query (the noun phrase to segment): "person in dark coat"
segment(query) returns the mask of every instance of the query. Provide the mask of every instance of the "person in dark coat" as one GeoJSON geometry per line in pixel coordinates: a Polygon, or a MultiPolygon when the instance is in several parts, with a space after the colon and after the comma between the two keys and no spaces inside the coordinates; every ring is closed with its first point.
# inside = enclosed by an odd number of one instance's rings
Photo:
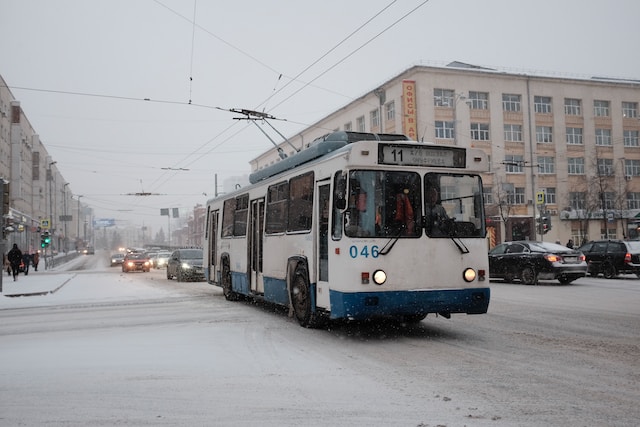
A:
{"type": "Polygon", "coordinates": [[[10,264],[13,276],[14,281],[17,281],[17,276],[19,272],[19,266],[23,259],[23,255],[17,244],[14,243],[12,248],[9,252],[7,256],[10,264]]]}
{"type": "Polygon", "coordinates": [[[566,247],[573,249],[574,248],[574,244],[572,239],[569,239],[566,245],[566,247]]]}
{"type": "Polygon", "coordinates": [[[25,252],[23,255],[23,259],[24,271],[25,275],[28,275],[29,269],[30,263],[31,265],[32,255],[30,254],[25,252]]]}
{"type": "Polygon", "coordinates": [[[39,251],[36,251],[33,255],[33,263],[34,269],[37,273],[38,269],[39,260],[40,256],[39,251]]]}

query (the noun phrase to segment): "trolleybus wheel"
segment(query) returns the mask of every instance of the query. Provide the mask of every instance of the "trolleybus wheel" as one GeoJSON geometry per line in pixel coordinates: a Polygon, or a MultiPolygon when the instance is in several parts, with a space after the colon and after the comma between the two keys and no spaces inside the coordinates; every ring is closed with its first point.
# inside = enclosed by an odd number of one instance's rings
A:
{"type": "Polygon", "coordinates": [[[238,294],[232,290],[232,284],[231,273],[228,261],[224,261],[223,264],[221,278],[222,283],[223,293],[227,301],[236,301],[240,298],[238,294]]]}
{"type": "Polygon", "coordinates": [[[314,328],[318,326],[320,322],[318,321],[317,314],[312,311],[312,306],[311,289],[307,277],[307,271],[303,268],[297,268],[295,271],[294,277],[291,283],[291,299],[293,307],[294,315],[301,326],[309,328],[314,328]]]}
{"type": "Polygon", "coordinates": [[[427,314],[415,314],[411,315],[404,315],[402,319],[404,323],[413,324],[419,323],[427,317],[427,314]]]}
{"type": "Polygon", "coordinates": [[[537,282],[537,275],[534,268],[530,266],[526,266],[528,267],[524,267],[521,273],[521,282],[525,285],[535,285],[537,282]]]}

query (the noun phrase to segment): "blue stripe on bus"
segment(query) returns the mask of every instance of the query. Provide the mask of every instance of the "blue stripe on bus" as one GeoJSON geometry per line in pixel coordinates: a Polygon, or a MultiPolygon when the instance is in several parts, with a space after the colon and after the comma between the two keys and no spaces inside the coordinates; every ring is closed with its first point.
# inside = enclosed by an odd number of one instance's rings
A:
{"type": "MultiPolygon", "coordinates": [[[[468,289],[436,290],[391,291],[346,293],[334,290],[330,291],[331,319],[347,318],[352,319],[365,319],[378,316],[406,316],[442,312],[453,313],[482,314],[487,312],[490,298],[490,288],[472,288],[468,289]]],[[[286,280],[268,277],[264,277],[264,300],[273,303],[288,306],[289,302],[286,280]]],[[[232,275],[233,291],[250,296],[248,279],[246,274],[234,272],[232,275]]],[[[315,306],[315,283],[312,286],[313,306],[315,306]]]]}
{"type": "Polygon", "coordinates": [[[377,316],[396,316],[446,312],[452,313],[482,314],[487,312],[490,298],[490,288],[472,288],[470,289],[398,291],[345,293],[333,290],[330,291],[331,311],[331,319],[343,318],[364,319],[377,316]]]}

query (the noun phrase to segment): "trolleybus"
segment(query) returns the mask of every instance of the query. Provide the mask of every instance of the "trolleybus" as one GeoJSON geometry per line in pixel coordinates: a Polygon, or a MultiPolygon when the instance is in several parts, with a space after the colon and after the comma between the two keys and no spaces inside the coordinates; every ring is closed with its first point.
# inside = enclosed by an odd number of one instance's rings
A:
{"type": "Polygon", "coordinates": [[[380,317],[392,317],[408,322],[419,322],[431,313],[448,318],[454,313],[479,314],[487,312],[489,303],[488,266],[482,180],[478,173],[488,169],[487,157],[481,150],[409,141],[405,135],[334,132],[315,141],[306,149],[250,175],[250,185],[208,201],[204,243],[205,280],[222,288],[226,300],[250,298],[285,306],[302,327],[317,327],[332,319],[361,320],[380,317]],[[430,205],[436,198],[439,208],[430,205]]]}

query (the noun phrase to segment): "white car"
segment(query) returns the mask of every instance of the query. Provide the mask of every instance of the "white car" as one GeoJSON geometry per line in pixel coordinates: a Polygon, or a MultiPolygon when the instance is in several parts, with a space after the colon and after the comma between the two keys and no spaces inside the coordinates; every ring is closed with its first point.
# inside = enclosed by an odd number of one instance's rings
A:
{"type": "Polygon", "coordinates": [[[171,252],[165,251],[161,251],[163,252],[158,252],[155,258],[154,259],[154,268],[166,268],[167,263],[171,255],[171,252]]]}

